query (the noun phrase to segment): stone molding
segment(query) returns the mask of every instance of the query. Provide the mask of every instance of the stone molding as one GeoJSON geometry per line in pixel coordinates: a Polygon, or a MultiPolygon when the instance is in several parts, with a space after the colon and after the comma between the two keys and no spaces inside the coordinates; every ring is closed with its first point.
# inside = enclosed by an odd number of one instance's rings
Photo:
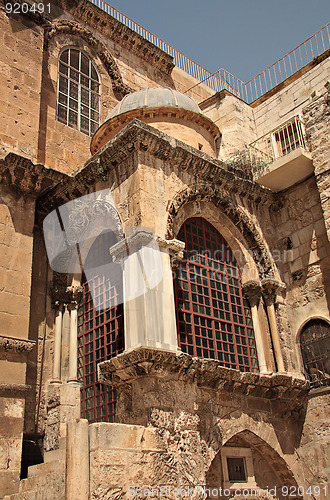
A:
{"type": "Polygon", "coordinates": [[[26,393],[30,391],[33,387],[31,385],[21,384],[12,384],[0,383],[0,395],[5,396],[7,395],[13,397],[18,397],[21,393],[23,398],[24,397],[26,393]]]}
{"type": "Polygon", "coordinates": [[[36,345],[36,341],[14,338],[12,337],[0,336],[0,351],[21,352],[28,353],[26,352],[31,352],[34,347],[36,345]]]}
{"type": "MultiPolygon", "coordinates": [[[[158,159],[166,161],[170,164],[199,178],[201,184],[205,183],[215,190],[220,185],[222,190],[234,200],[235,195],[246,197],[260,205],[278,208],[280,204],[280,199],[276,194],[248,179],[245,173],[239,169],[226,168],[222,162],[134,118],[131,123],[127,125],[111,140],[104,146],[80,169],[71,176],[65,176],[61,185],[41,199],[41,204],[49,209],[86,193],[89,187],[104,177],[114,183],[124,177],[128,178],[132,174],[131,167],[124,161],[139,152],[147,152],[158,159]]],[[[250,221],[251,229],[254,224],[250,221]]]]}
{"type": "Polygon", "coordinates": [[[202,127],[208,131],[215,141],[217,139],[222,136],[217,125],[213,122],[205,115],[181,108],[168,107],[159,108],[155,107],[140,108],[128,111],[105,121],[93,136],[91,143],[91,153],[94,154],[100,149],[100,144],[105,137],[110,135],[112,131],[120,127],[122,128],[135,119],[143,121],[144,117],[149,118],[155,116],[160,119],[164,118],[168,120],[168,116],[174,117],[178,120],[184,120],[188,123],[194,123],[202,127]]]}
{"type": "Polygon", "coordinates": [[[111,221],[114,221],[115,228],[110,229],[114,229],[119,238],[123,238],[123,231],[121,222],[119,218],[118,213],[114,206],[110,202],[101,199],[87,202],[78,198],[74,200],[75,207],[71,211],[69,218],[69,224],[66,230],[68,244],[71,246],[76,244],[77,241],[79,241],[82,234],[92,222],[94,225],[97,218],[109,215],[111,216],[111,221]]]}
{"type": "Polygon", "coordinates": [[[95,50],[103,64],[111,80],[114,91],[119,93],[122,98],[128,93],[133,92],[132,88],[124,83],[117,64],[112,56],[103,42],[96,38],[90,30],[85,26],[78,23],[79,22],[64,20],[59,21],[54,21],[48,25],[47,25],[45,33],[45,40],[47,45],[54,36],[61,34],[67,34],[80,37],[82,39],[87,43],[95,50]]]}
{"type": "Polygon", "coordinates": [[[110,253],[113,258],[114,262],[122,262],[124,258],[145,246],[153,242],[156,249],[166,249],[173,258],[182,258],[185,245],[184,243],[176,239],[168,240],[156,235],[153,231],[147,228],[141,228],[129,236],[115,244],[110,249],[110,253]]]}
{"type": "Polygon", "coordinates": [[[301,407],[309,390],[309,384],[306,380],[297,379],[285,374],[262,375],[257,373],[249,373],[223,367],[215,360],[194,358],[186,354],[142,347],[132,351],[121,354],[98,365],[98,376],[101,383],[118,387],[130,384],[142,377],[157,377],[164,381],[180,381],[190,383],[195,383],[200,387],[228,392],[259,398],[265,398],[271,400],[279,400],[286,403],[291,408],[301,407]]]}
{"type": "Polygon", "coordinates": [[[45,192],[50,190],[55,186],[61,183],[66,176],[66,175],[52,169],[47,168],[41,164],[35,164],[30,160],[14,153],[9,153],[4,159],[0,160],[0,182],[1,182],[10,186],[14,186],[17,190],[35,197],[45,192]]]}

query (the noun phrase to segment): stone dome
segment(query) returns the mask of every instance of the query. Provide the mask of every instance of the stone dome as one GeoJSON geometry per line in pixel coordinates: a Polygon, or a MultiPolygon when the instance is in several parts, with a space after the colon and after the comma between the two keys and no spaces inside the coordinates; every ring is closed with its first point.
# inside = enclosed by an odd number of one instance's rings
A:
{"type": "Polygon", "coordinates": [[[168,87],[160,88],[148,88],[128,94],[122,99],[108,115],[107,120],[111,119],[117,116],[133,110],[144,108],[159,108],[170,107],[183,109],[197,113],[202,113],[199,107],[192,98],[168,87]]]}
{"type": "Polygon", "coordinates": [[[148,88],[128,94],[111,110],[106,120],[95,133],[91,142],[91,153],[95,154],[98,150],[111,140],[132,120],[137,119],[193,147],[213,156],[216,156],[216,140],[221,134],[216,124],[204,114],[194,100],[186,95],[167,87],[161,88],[148,88]]]}

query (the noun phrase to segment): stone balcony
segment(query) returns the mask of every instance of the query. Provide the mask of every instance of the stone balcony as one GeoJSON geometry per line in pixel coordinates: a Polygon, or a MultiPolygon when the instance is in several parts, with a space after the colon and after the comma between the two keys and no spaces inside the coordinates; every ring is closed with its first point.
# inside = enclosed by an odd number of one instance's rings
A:
{"type": "Polygon", "coordinates": [[[249,145],[252,168],[253,179],[259,184],[269,188],[274,191],[279,191],[286,189],[310,176],[314,172],[312,157],[309,151],[305,137],[303,124],[297,115],[280,126],[261,137],[249,145]]]}

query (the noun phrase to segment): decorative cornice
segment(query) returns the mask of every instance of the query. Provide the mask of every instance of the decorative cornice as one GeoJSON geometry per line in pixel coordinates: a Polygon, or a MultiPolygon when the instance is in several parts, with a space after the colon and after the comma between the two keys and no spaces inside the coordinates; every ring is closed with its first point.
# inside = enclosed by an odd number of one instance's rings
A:
{"type": "Polygon", "coordinates": [[[36,344],[36,342],[34,341],[3,336],[0,336],[0,351],[14,352],[19,353],[17,352],[24,353],[29,352],[33,349],[36,344]]]}
{"type": "Polygon", "coordinates": [[[100,180],[100,173],[102,169],[102,176],[111,176],[114,183],[126,175],[126,179],[131,175],[131,171],[123,172],[123,162],[140,151],[147,152],[157,158],[165,161],[179,169],[187,171],[198,178],[200,183],[204,182],[214,189],[221,189],[231,196],[239,195],[250,199],[259,205],[278,207],[279,198],[269,190],[248,179],[245,173],[239,169],[225,167],[222,162],[140,121],[135,119],[104,146],[78,171],[71,176],[66,176],[61,185],[40,201],[49,210],[59,205],[86,193],[90,186],[100,180]]]}
{"type": "Polygon", "coordinates": [[[280,400],[280,402],[288,402],[290,407],[300,406],[307,397],[309,382],[299,379],[295,379],[291,375],[277,374],[270,376],[244,372],[224,367],[214,360],[195,358],[183,353],[179,354],[167,351],[141,347],[98,364],[98,374],[100,382],[114,386],[121,386],[129,384],[142,377],[159,377],[164,381],[171,381],[175,380],[185,382],[217,391],[233,392],[257,398],[265,398],[271,400],[280,400]]]}
{"type": "Polygon", "coordinates": [[[31,160],[13,153],[9,153],[4,159],[0,160],[0,182],[15,187],[18,191],[37,197],[37,196],[50,190],[55,186],[62,182],[66,175],[54,170],[46,168],[46,167],[40,164],[34,164],[31,160]]]}
{"type": "Polygon", "coordinates": [[[32,386],[31,385],[21,384],[12,384],[0,383],[0,394],[3,396],[15,397],[19,397],[20,396],[25,397],[25,394],[31,390],[32,386]]]}
{"type": "MultiPolygon", "coordinates": [[[[105,12],[92,3],[87,0],[52,0],[52,4],[56,5],[63,12],[56,12],[59,17],[72,16],[71,19],[62,19],[59,21],[54,20],[52,13],[48,14],[30,11],[25,15],[38,25],[43,27],[46,31],[45,42],[60,32],[73,34],[81,37],[88,43],[93,46],[98,53],[114,83],[114,89],[123,95],[131,91],[130,87],[123,83],[121,76],[116,63],[103,42],[94,35],[93,31],[98,31],[106,39],[110,39],[118,43],[121,47],[138,56],[142,61],[147,61],[155,68],[161,71],[166,75],[170,75],[174,65],[172,56],[163,51],[140,35],[105,12]],[[79,19],[79,23],[75,21],[79,19]]],[[[24,3],[24,0],[17,0],[17,2],[24,3]]]]}

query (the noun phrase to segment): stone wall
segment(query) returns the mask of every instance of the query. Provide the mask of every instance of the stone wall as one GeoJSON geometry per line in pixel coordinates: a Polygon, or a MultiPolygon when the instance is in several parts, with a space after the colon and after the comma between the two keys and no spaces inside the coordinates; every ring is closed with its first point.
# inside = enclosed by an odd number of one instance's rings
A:
{"type": "Polygon", "coordinates": [[[318,64],[310,68],[310,65],[298,74],[291,83],[282,85],[275,91],[269,93],[269,97],[263,96],[253,104],[256,127],[258,137],[262,136],[294,116],[302,113],[302,109],[311,102],[314,96],[318,96],[324,92],[325,76],[329,74],[330,64],[330,58],[328,57],[318,64]]]}

